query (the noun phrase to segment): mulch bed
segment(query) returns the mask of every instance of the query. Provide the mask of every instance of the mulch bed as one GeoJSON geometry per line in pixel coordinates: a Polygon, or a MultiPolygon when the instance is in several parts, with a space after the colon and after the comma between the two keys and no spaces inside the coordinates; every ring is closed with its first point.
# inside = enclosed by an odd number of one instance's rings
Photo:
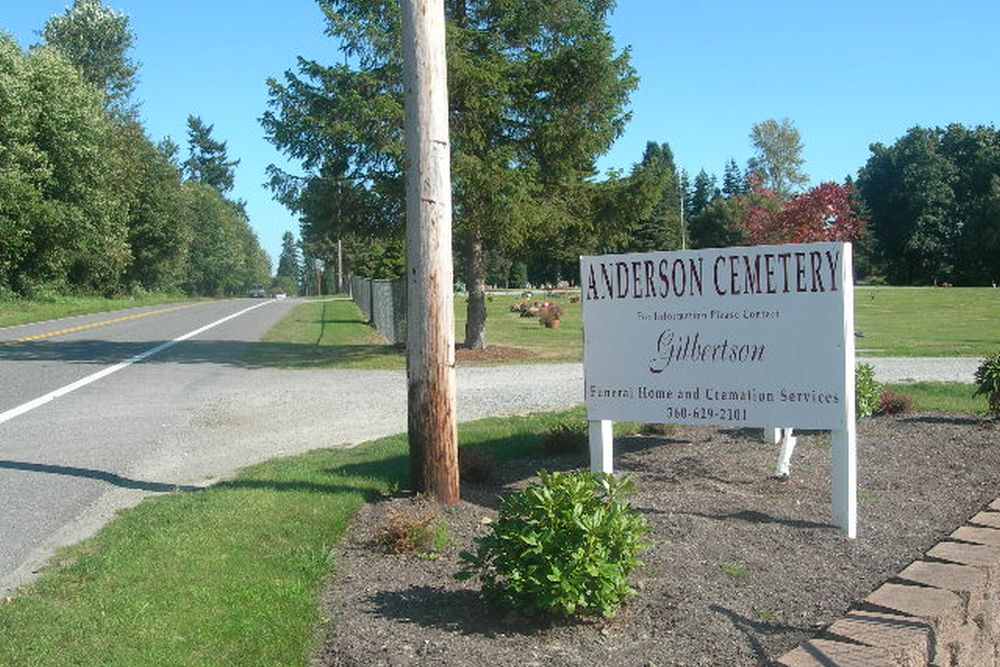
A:
{"type": "Polygon", "coordinates": [[[645,565],[632,578],[639,591],[612,619],[582,619],[543,624],[483,605],[475,581],[455,581],[459,553],[487,528],[483,518],[496,516],[496,494],[524,485],[538,468],[565,469],[587,464],[579,459],[520,460],[501,467],[502,482],[497,488],[463,486],[463,502],[442,512],[451,530],[451,544],[438,561],[379,553],[372,545],[373,532],[385,521],[386,507],[408,508],[415,500],[399,497],[364,506],[335,555],[335,572],[322,599],[329,619],[312,665],[354,667],[429,665],[530,666],[605,664],[626,667],[664,667],[668,665],[765,665],[822,629],[1000,495],[1000,428],[969,416],[920,415],[863,420],[859,428],[859,539],[851,541],[830,524],[828,433],[800,434],[789,482],[770,478],[778,447],[759,440],[759,431],[681,427],[668,436],[626,438],[616,443],[616,469],[633,475],[637,490],[631,501],[650,520],[652,546],[642,554],[645,565]]]}

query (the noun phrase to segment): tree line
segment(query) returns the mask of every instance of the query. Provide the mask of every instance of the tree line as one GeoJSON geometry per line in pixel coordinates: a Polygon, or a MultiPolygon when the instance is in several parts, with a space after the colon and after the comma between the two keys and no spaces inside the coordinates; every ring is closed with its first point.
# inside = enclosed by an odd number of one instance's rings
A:
{"type": "Polygon", "coordinates": [[[237,162],[228,158],[225,143],[212,137],[212,128],[195,115],[188,118],[188,158],[181,163],[179,147],[168,138],[154,143],[141,123],[132,98],[138,67],[128,55],[135,41],[127,16],[103,6],[99,0],[77,0],[61,14],[51,17],[40,32],[41,42],[24,51],[11,36],[0,32],[0,295],[35,297],[64,293],[117,294],[145,291],[215,295],[241,293],[248,284],[268,281],[271,264],[251,227],[242,203],[225,197],[233,184],[233,169],[237,162]]]}
{"type": "MultiPolygon", "coordinates": [[[[598,176],[594,163],[620,134],[628,118],[626,104],[638,81],[627,50],[615,47],[606,22],[614,2],[581,0],[553,3],[512,3],[493,0],[446,0],[454,215],[457,276],[469,290],[467,346],[484,345],[484,284],[521,286],[574,278],[580,254],[819,240],[853,240],[860,275],[899,284],[989,284],[994,280],[1000,239],[998,137],[994,127],[913,128],[892,146],[871,145],[871,156],[855,178],[806,189],[801,137],[790,119],[767,119],[750,128],[754,155],[743,168],[730,159],[720,179],[702,170],[693,179],[677,167],[669,144],[650,142],[632,169],[598,176]]],[[[403,271],[403,98],[397,4],[388,0],[318,0],[327,21],[327,33],[341,42],[345,58],[334,64],[300,59],[297,68],[269,80],[269,108],[261,120],[269,140],[303,168],[299,175],[270,167],[270,184],[277,198],[300,217],[304,258],[329,258],[337,239],[343,242],[348,270],[388,279],[403,271]]]]}

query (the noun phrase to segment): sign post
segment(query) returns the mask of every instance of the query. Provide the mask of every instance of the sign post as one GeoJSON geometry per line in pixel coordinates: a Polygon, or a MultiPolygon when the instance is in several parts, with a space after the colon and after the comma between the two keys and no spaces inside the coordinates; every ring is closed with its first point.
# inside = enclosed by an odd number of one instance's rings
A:
{"type": "Polygon", "coordinates": [[[856,454],[854,389],[853,282],[850,243],[822,243],[581,257],[581,280],[583,303],[585,400],[590,427],[591,469],[612,472],[611,422],[622,420],[645,422],[773,428],[775,424],[802,429],[820,429],[832,431],[832,506],[834,523],[852,538],[856,537],[856,454]]]}

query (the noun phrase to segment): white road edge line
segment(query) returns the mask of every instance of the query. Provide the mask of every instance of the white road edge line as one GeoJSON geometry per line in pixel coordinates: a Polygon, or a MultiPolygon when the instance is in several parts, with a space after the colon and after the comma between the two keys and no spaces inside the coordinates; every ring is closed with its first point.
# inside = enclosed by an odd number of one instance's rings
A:
{"type": "Polygon", "coordinates": [[[266,305],[271,302],[265,301],[237,312],[140,353],[126,360],[85,377],[16,407],[0,413],[0,424],[4,423],[39,407],[121,370],[131,365],[142,361],[176,345],[257,308],[266,305]]]}

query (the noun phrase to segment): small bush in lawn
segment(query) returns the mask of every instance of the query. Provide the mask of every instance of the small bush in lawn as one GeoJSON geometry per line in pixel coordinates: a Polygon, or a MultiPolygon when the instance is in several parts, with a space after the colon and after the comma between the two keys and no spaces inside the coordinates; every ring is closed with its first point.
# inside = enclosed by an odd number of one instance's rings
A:
{"type": "Polygon", "coordinates": [[[878,406],[875,413],[881,415],[893,415],[908,414],[914,411],[914,404],[912,399],[909,395],[889,389],[881,391],[878,406]]]}
{"type": "Polygon", "coordinates": [[[623,500],[634,487],[629,477],[619,479],[604,473],[564,473],[539,471],[541,481],[502,499],[498,519],[492,524],[492,532],[476,540],[477,551],[461,553],[462,569],[456,576],[460,579],[479,577],[483,597],[489,602],[534,615],[551,616],[586,614],[613,615],[623,600],[635,592],[626,579],[642,562],[636,557],[644,547],[648,524],[640,513],[623,500]]]}
{"type": "Polygon", "coordinates": [[[431,558],[436,558],[446,547],[448,539],[448,528],[436,509],[417,509],[406,511],[390,507],[386,511],[386,521],[375,531],[374,544],[385,553],[415,555],[431,558]]]}
{"type": "Polygon", "coordinates": [[[583,453],[588,447],[588,431],[586,422],[576,423],[560,422],[549,430],[542,443],[542,447],[545,454],[551,456],[558,456],[583,453]]]}
{"type": "Polygon", "coordinates": [[[488,485],[496,484],[499,479],[499,472],[495,457],[492,451],[481,448],[459,449],[459,465],[460,477],[463,482],[488,485]]]}
{"type": "Polygon", "coordinates": [[[869,364],[860,364],[856,366],[855,375],[856,405],[856,419],[871,416],[878,407],[882,387],[875,379],[874,368],[869,364]]]}
{"type": "Polygon", "coordinates": [[[977,369],[974,377],[977,390],[973,396],[985,395],[988,401],[989,409],[995,419],[1000,419],[1000,351],[986,357],[977,369]]]}

